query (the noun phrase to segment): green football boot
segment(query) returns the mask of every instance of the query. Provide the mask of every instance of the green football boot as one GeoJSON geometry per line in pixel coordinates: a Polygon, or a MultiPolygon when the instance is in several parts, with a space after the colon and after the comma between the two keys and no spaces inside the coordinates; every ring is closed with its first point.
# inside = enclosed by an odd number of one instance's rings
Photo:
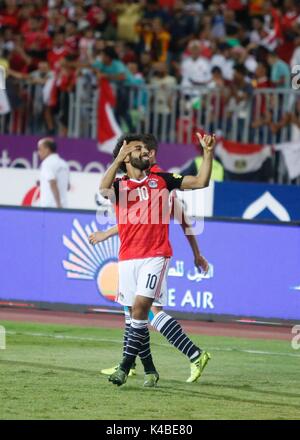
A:
{"type": "Polygon", "coordinates": [[[159,374],[157,373],[148,373],[150,374],[145,374],[145,380],[143,386],[146,387],[156,387],[159,379],[159,374]]]}
{"type": "Polygon", "coordinates": [[[127,379],[127,375],[119,366],[116,371],[110,376],[108,380],[114,384],[120,386],[126,383],[127,379]]]}
{"type": "Polygon", "coordinates": [[[191,362],[191,372],[190,377],[185,381],[189,383],[195,382],[199,379],[202,374],[204,369],[211,358],[211,356],[208,352],[204,351],[203,350],[201,354],[195,361],[191,362]]]}
{"type": "MultiPolygon", "coordinates": [[[[101,370],[101,374],[110,376],[119,368],[119,364],[115,366],[110,368],[104,369],[101,370]]],[[[128,376],[129,377],[136,376],[136,370],[135,365],[134,367],[130,369],[128,376]]]]}

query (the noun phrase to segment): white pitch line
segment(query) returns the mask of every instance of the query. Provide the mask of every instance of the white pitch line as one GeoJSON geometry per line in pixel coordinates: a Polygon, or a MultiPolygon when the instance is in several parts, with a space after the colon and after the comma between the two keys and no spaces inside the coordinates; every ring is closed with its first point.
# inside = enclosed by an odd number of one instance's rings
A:
{"type": "MultiPolygon", "coordinates": [[[[21,335],[33,337],[44,337],[62,340],[86,341],[102,343],[112,343],[119,344],[123,341],[120,340],[99,338],[86,337],[82,337],[63,335],[57,335],[46,333],[38,333],[14,331],[6,331],[6,335],[21,335]]],[[[253,354],[259,355],[282,356],[286,356],[300,358],[300,354],[291,353],[275,352],[256,350],[239,349],[232,347],[222,347],[224,348],[210,346],[210,350],[215,351],[220,351],[227,352],[225,351],[233,352],[253,354]]],[[[173,348],[170,344],[153,342],[152,344],[156,346],[173,348]]]]}

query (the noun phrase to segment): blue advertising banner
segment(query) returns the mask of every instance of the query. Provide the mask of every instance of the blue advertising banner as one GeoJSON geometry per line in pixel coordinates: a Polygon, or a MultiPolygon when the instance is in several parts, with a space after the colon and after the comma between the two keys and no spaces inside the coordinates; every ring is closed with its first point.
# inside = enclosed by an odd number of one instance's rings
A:
{"type": "MultiPolygon", "coordinates": [[[[198,238],[200,247],[210,263],[210,271],[205,277],[195,270],[191,251],[179,225],[171,224],[170,229],[170,237],[174,252],[169,271],[168,284],[168,310],[177,312],[287,319],[300,319],[300,227],[295,225],[273,224],[261,224],[245,222],[227,222],[211,220],[205,222],[204,231],[198,238]]],[[[0,300],[29,301],[105,307],[119,307],[113,300],[117,289],[117,275],[118,237],[111,238],[93,248],[88,242],[89,233],[98,228],[95,213],[79,211],[65,211],[6,208],[0,208],[0,265],[1,269],[0,300]]]]}
{"type": "Polygon", "coordinates": [[[300,220],[300,186],[292,185],[265,184],[259,183],[215,182],[214,193],[214,207],[213,216],[232,217],[250,219],[266,219],[286,221],[295,220],[300,220]]]}

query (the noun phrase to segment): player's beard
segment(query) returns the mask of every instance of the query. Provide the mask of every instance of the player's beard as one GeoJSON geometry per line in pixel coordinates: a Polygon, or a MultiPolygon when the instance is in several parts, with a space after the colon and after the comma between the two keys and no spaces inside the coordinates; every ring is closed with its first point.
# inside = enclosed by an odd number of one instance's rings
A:
{"type": "Polygon", "coordinates": [[[142,171],[147,170],[150,166],[150,161],[148,157],[140,158],[134,158],[130,157],[130,163],[133,167],[138,169],[142,171]]]}

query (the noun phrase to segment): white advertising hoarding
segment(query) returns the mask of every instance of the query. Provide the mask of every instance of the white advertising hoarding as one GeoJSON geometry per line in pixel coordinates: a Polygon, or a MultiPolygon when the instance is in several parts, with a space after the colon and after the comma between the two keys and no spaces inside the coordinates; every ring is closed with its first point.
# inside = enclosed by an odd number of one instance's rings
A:
{"type": "MultiPolygon", "coordinates": [[[[23,169],[0,168],[0,205],[35,206],[39,206],[39,188],[38,184],[39,178],[39,170],[23,169]]],[[[98,173],[70,172],[70,189],[68,192],[68,208],[73,209],[79,209],[96,210],[99,206],[99,201],[97,204],[99,182],[100,182],[102,174],[98,173]]],[[[201,190],[180,192],[182,191],[177,191],[178,198],[183,199],[185,203],[188,215],[197,217],[208,216],[212,216],[213,208],[213,200],[214,186],[212,183],[208,188],[201,190]]]]}

